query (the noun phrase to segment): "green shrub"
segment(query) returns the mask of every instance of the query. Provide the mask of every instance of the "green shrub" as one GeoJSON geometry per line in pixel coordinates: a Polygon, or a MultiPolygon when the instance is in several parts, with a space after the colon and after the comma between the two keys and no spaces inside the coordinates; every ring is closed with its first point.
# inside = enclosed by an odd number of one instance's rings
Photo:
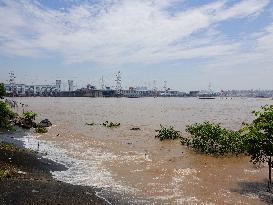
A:
{"type": "Polygon", "coordinates": [[[23,115],[26,120],[33,121],[36,119],[37,115],[37,113],[30,111],[26,112],[24,112],[23,115]]]}
{"type": "Polygon", "coordinates": [[[273,105],[267,105],[265,106],[261,106],[262,110],[257,112],[253,111],[255,118],[251,124],[245,124],[245,126],[242,130],[244,137],[244,142],[246,147],[246,151],[249,156],[251,156],[251,160],[254,164],[267,162],[269,169],[269,182],[268,186],[269,190],[271,189],[270,184],[272,183],[271,170],[273,166],[272,158],[273,154],[273,105]]]}
{"type": "Polygon", "coordinates": [[[181,137],[181,143],[191,148],[196,151],[207,154],[219,155],[230,154],[238,154],[243,153],[245,149],[243,141],[243,138],[238,131],[233,131],[222,127],[218,124],[207,122],[202,123],[196,123],[187,127],[185,130],[193,136],[191,138],[187,138],[181,137]]]}
{"type": "Polygon", "coordinates": [[[2,99],[6,94],[5,88],[3,83],[0,83],[0,99],[2,99]]]}
{"type": "Polygon", "coordinates": [[[167,139],[172,139],[172,140],[176,139],[180,137],[180,132],[175,130],[174,129],[172,126],[168,127],[163,127],[165,126],[160,125],[161,129],[159,130],[154,130],[159,133],[155,136],[155,138],[159,138],[160,140],[161,141],[167,139]]]}
{"type": "Polygon", "coordinates": [[[11,127],[11,121],[14,117],[15,115],[16,114],[12,112],[10,107],[4,102],[0,101],[0,128],[6,129],[10,129],[11,127]]]}

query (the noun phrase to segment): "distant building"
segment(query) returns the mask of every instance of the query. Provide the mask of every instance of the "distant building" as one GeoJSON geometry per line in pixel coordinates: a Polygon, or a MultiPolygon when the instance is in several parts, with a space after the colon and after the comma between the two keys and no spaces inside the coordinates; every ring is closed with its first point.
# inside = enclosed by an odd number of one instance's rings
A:
{"type": "Polygon", "coordinates": [[[106,89],[102,91],[104,92],[102,93],[103,95],[103,97],[114,97],[115,95],[115,90],[111,89],[110,87],[106,87],[106,89]]]}
{"type": "Polygon", "coordinates": [[[12,85],[8,84],[4,84],[5,89],[7,94],[7,96],[12,96],[15,94],[16,97],[17,96],[45,96],[54,95],[57,93],[57,89],[55,85],[34,85],[18,84],[12,85]],[[14,87],[15,92],[14,94],[14,92],[12,87],[14,87]]]}
{"type": "Polygon", "coordinates": [[[71,92],[73,91],[73,80],[68,80],[68,89],[69,87],[68,91],[71,92]]]}
{"type": "Polygon", "coordinates": [[[86,90],[95,90],[96,88],[96,86],[89,84],[88,84],[86,88],[88,89],[86,90]]]}
{"type": "Polygon", "coordinates": [[[96,87],[90,84],[89,84],[84,88],[78,89],[74,91],[63,91],[59,93],[59,96],[64,97],[103,97],[103,90],[97,90],[96,87]]]}
{"type": "Polygon", "coordinates": [[[154,96],[154,91],[150,90],[149,89],[148,91],[146,87],[136,87],[138,88],[133,87],[129,87],[129,89],[125,90],[121,90],[120,93],[121,96],[128,97],[149,97],[154,96]]]}
{"type": "Polygon", "coordinates": [[[62,91],[61,90],[61,80],[56,80],[56,87],[58,92],[62,91]]]}
{"type": "Polygon", "coordinates": [[[190,97],[197,97],[199,95],[199,91],[190,91],[189,94],[190,97]]]}

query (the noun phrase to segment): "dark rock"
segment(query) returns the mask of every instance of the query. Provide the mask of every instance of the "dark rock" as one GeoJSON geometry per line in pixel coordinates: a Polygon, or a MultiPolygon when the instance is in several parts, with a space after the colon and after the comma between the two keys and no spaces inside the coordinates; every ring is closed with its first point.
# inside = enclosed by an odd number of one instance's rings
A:
{"type": "Polygon", "coordinates": [[[52,126],[52,123],[47,119],[45,119],[41,121],[38,125],[40,127],[48,127],[52,126]]]}

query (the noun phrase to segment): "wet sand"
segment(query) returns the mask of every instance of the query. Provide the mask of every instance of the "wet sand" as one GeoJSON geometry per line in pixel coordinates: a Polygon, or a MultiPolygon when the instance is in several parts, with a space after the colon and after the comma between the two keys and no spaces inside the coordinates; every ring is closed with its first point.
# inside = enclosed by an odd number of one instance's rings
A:
{"type": "Polygon", "coordinates": [[[56,179],[76,185],[95,186],[121,195],[124,200],[131,204],[266,204],[272,202],[272,195],[266,192],[266,184],[267,170],[266,166],[256,167],[249,162],[249,157],[244,156],[234,157],[214,157],[198,154],[180,145],[178,140],[161,142],[154,138],[155,130],[159,128],[159,124],[172,125],[186,135],[184,129],[187,124],[209,120],[215,122],[220,122],[223,126],[233,129],[239,129],[243,121],[248,121],[252,119],[251,111],[257,109],[261,106],[273,102],[266,99],[249,99],[245,98],[223,99],[217,99],[210,101],[195,99],[175,98],[111,99],[95,98],[18,98],[24,103],[29,105],[29,109],[40,113],[43,118],[49,118],[54,124],[46,135],[29,135],[22,140],[28,148],[35,148],[39,140],[41,152],[48,152],[48,158],[66,165],[68,170],[61,172],[56,171],[52,173],[56,179]],[[98,125],[107,120],[121,123],[121,127],[111,129],[98,125]],[[132,131],[131,127],[138,127],[142,130],[132,131]],[[97,123],[89,127],[86,123],[97,123]]]}

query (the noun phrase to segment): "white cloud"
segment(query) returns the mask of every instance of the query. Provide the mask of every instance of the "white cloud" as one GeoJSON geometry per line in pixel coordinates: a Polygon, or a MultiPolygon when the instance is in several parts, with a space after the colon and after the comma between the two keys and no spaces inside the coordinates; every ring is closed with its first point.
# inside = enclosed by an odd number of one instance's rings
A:
{"type": "Polygon", "coordinates": [[[231,7],[219,12],[216,16],[217,19],[220,20],[224,20],[229,18],[240,17],[244,17],[252,15],[256,15],[260,13],[265,7],[269,2],[269,0],[262,1],[258,0],[244,0],[240,2],[231,7]]]}
{"type": "MultiPolygon", "coordinates": [[[[214,24],[232,18],[244,18],[248,16],[259,14],[269,2],[268,0],[247,0],[227,6],[227,1],[221,1],[196,8],[184,9],[180,12],[171,13],[167,8],[171,7],[178,0],[129,0],[125,1],[117,0],[107,0],[94,5],[88,3],[78,4],[66,10],[55,10],[46,8],[36,3],[29,3],[4,0],[5,6],[0,6],[0,54],[5,55],[35,57],[58,54],[62,55],[66,62],[92,62],[100,64],[145,63],[157,63],[171,60],[182,59],[217,57],[234,53],[240,49],[240,43],[225,41],[215,37],[220,34],[209,32],[214,24]],[[201,34],[201,37],[194,37],[195,34],[201,34]]],[[[262,47],[263,41],[268,42],[270,37],[259,38],[260,49],[266,49],[262,47]]]]}

